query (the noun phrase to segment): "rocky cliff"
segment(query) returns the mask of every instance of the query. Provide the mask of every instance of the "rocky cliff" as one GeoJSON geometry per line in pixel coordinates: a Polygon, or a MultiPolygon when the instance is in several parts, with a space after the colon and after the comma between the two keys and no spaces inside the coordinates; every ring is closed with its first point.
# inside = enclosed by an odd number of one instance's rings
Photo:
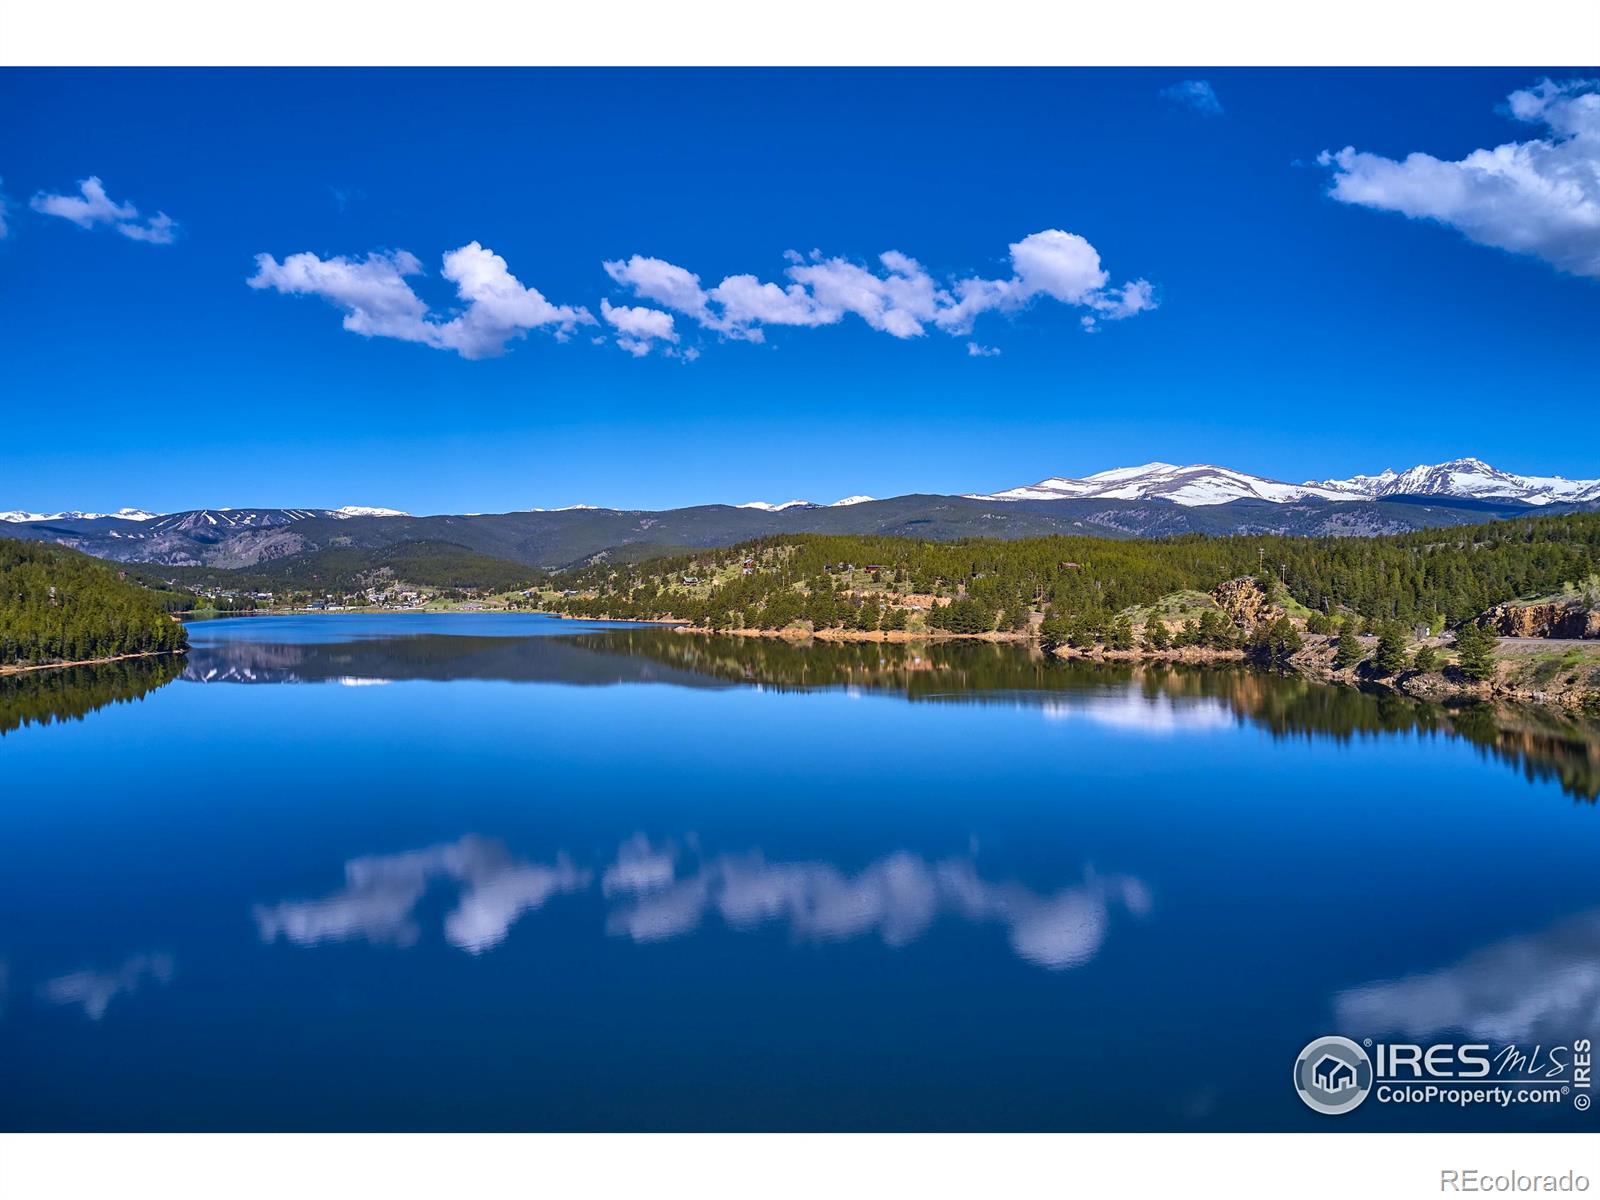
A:
{"type": "Polygon", "coordinates": [[[1283,610],[1273,603],[1257,581],[1249,576],[1225,581],[1211,592],[1211,596],[1234,623],[1247,631],[1252,630],[1259,624],[1273,621],[1283,615],[1283,610]]]}
{"type": "Polygon", "coordinates": [[[1576,599],[1528,604],[1504,604],[1491,609],[1487,616],[1497,631],[1506,636],[1567,639],[1600,638],[1600,612],[1576,599]]]}

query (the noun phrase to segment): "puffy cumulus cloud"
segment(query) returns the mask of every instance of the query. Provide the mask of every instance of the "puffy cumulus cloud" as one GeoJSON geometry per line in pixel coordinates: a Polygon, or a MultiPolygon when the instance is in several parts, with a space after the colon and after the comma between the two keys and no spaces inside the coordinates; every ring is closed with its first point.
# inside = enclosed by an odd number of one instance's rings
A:
{"type": "Polygon", "coordinates": [[[831,323],[840,319],[841,312],[825,310],[802,285],[796,284],[783,287],[771,282],[761,283],[754,275],[729,276],[709,293],[709,299],[721,306],[722,319],[706,322],[712,327],[731,336],[756,341],[762,341],[761,325],[795,326],[804,327],[831,323]]]}
{"type": "Polygon", "coordinates": [[[1121,319],[1156,307],[1153,285],[1142,279],[1112,288],[1096,248],[1079,235],[1055,229],[1034,233],[1010,246],[1012,274],[1007,278],[959,277],[941,283],[914,258],[895,250],[883,252],[873,267],[819,252],[787,252],[786,283],[764,281],[752,274],[731,275],[708,289],[697,274],[664,260],[637,255],[603,264],[611,279],[637,296],[690,318],[706,329],[733,339],[761,342],[768,326],[813,327],[836,324],[853,314],[873,329],[903,340],[922,336],[932,327],[960,337],[971,333],[976,318],[990,311],[1015,312],[1042,298],[1090,310],[1097,321],[1121,319]]]}
{"type": "Polygon", "coordinates": [[[660,259],[635,255],[624,261],[609,261],[602,264],[607,273],[615,282],[629,288],[638,296],[700,320],[707,319],[707,297],[698,276],[685,269],[660,259]]]}
{"type": "Polygon", "coordinates": [[[503,354],[509,342],[539,328],[552,328],[558,340],[565,340],[576,326],[596,323],[586,308],[552,304],[536,288],[526,287],[510,273],[506,260],[475,241],[443,255],[442,277],[454,284],[463,308],[447,320],[432,313],[406,280],[424,272],[420,261],[407,251],[374,252],[361,259],[322,258],[310,252],[288,255],[281,263],[269,254],[256,255],[256,273],[246,281],[250,287],[294,295],[315,295],[344,311],[343,328],[367,337],[389,337],[454,351],[470,360],[503,354]]]}
{"type": "Polygon", "coordinates": [[[854,313],[872,328],[899,338],[921,337],[927,323],[934,321],[948,298],[916,260],[891,250],[878,257],[885,271],[881,275],[837,257],[789,267],[788,274],[804,287],[808,287],[815,302],[828,314],[854,313]]]}
{"type": "Polygon", "coordinates": [[[1455,229],[1473,242],[1541,259],[1568,274],[1600,279],[1600,80],[1546,81],[1508,97],[1507,110],[1513,119],[1543,128],[1543,136],[1476,150],[1453,162],[1418,151],[1398,160],[1348,147],[1319,154],[1318,163],[1334,171],[1330,195],[1341,202],[1437,221],[1455,229]]]}
{"type": "Polygon", "coordinates": [[[680,339],[674,328],[674,320],[671,314],[662,310],[636,306],[612,306],[608,300],[601,299],[601,315],[603,320],[617,330],[617,345],[637,357],[647,355],[656,341],[675,344],[680,339]]]}
{"type": "Polygon", "coordinates": [[[1212,85],[1206,80],[1184,80],[1161,90],[1160,95],[1164,98],[1192,109],[1203,116],[1221,116],[1224,109],[1212,85]]]}
{"type": "Polygon", "coordinates": [[[36,212],[65,219],[84,229],[105,225],[131,240],[153,244],[171,244],[176,238],[176,223],[162,211],[149,218],[141,218],[138,208],[131,203],[117,203],[110,198],[100,178],[93,176],[78,182],[78,195],[38,193],[32,199],[31,206],[36,212]]]}

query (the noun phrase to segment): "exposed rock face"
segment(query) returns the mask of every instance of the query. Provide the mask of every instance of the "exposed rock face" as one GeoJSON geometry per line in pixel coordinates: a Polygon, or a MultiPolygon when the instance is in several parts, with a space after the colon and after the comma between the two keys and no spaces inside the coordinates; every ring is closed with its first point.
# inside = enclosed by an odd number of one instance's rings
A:
{"type": "Polygon", "coordinates": [[[1546,638],[1600,638],[1600,612],[1590,608],[1579,599],[1526,605],[1507,604],[1494,607],[1486,615],[1500,633],[1508,636],[1546,638]]]}
{"type": "Polygon", "coordinates": [[[1269,623],[1283,615],[1283,610],[1270,602],[1269,598],[1254,578],[1242,577],[1224,582],[1211,592],[1211,596],[1228,617],[1247,631],[1264,622],[1269,623]]]}

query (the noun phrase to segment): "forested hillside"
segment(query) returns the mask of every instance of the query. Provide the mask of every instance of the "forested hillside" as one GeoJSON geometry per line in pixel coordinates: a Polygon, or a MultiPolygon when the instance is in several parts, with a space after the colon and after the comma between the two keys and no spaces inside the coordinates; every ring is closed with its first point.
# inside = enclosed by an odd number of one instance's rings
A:
{"type": "Polygon", "coordinates": [[[802,535],[759,540],[742,546],[627,565],[602,564],[561,575],[549,606],[572,615],[647,618],[673,617],[712,627],[778,627],[807,620],[817,627],[905,628],[906,608],[930,608],[930,627],[959,618],[962,632],[1023,627],[1029,613],[1103,617],[1186,590],[1208,591],[1231,577],[1258,576],[1317,614],[1348,612],[1375,619],[1457,624],[1498,603],[1579,583],[1600,572],[1600,514],[1574,514],[1368,538],[1220,537],[1186,536],[1152,542],[1076,537],[932,542],[900,538],[802,535]]]}
{"type": "Polygon", "coordinates": [[[120,577],[116,568],[76,552],[44,544],[0,539],[0,666],[91,660],[130,654],[180,650],[188,645],[184,627],[168,615],[160,597],[120,577]]]}
{"type": "Polygon", "coordinates": [[[511,561],[482,554],[451,542],[420,540],[375,549],[342,547],[296,554],[248,568],[178,567],[131,564],[126,568],[128,576],[156,589],[171,586],[187,589],[224,588],[280,594],[353,595],[365,589],[402,584],[428,588],[507,591],[526,587],[543,573],[511,561]]]}

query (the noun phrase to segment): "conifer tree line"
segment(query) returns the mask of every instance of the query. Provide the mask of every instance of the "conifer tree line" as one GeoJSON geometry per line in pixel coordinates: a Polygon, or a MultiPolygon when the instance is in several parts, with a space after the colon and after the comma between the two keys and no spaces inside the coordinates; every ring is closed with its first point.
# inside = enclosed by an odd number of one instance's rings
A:
{"type": "Polygon", "coordinates": [[[1121,540],[1087,537],[932,542],[891,536],[789,535],[630,565],[600,563],[552,577],[563,593],[551,606],[570,615],[682,619],[713,628],[781,626],[807,619],[817,628],[901,628],[914,596],[938,598],[927,616],[930,627],[960,633],[1025,628],[1035,612],[1103,633],[1113,630],[1119,613],[1186,589],[1208,591],[1228,579],[1252,575],[1325,618],[1355,613],[1372,624],[1459,626],[1499,603],[1579,585],[1600,572],[1600,513],[1534,518],[1365,538],[1189,535],[1161,540],[1121,540]]]}
{"type": "Polygon", "coordinates": [[[97,659],[129,654],[180,650],[188,646],[185,626],[168,615],[160,597],[122,578],[116,568],[72,550],[46,544],[0,539],[0,666],[97,659]]]}

